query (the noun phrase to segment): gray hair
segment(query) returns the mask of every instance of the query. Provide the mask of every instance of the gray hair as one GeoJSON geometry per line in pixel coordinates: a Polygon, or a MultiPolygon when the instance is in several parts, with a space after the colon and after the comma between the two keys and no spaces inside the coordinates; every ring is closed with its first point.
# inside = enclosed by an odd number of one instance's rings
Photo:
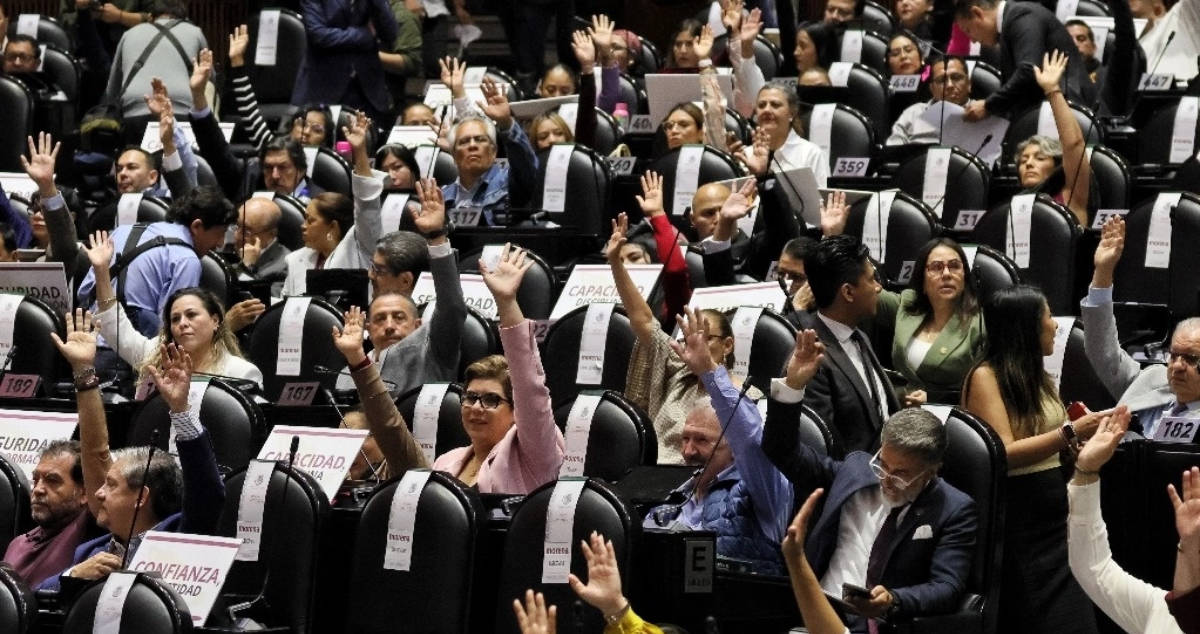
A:
{"type": "Polygon", "coordinates": [[[1179,334],[1183,332],[1196,331],[1200,331],[1200,317],[1189,317],[1177,323],[1172,333],[1172,340],[1179,334]]]}
{"type": "Polygon", "coordinates": [[[471,112],[458,119],[451,128],[448,134],[448,141],[452,149],[455,147],[459,128],[463,125],[469,122],[475,121],[483,123],[488,137],[493,146],[497,146],[497,133],[495,123],[485,116],[479,113],[471,112]]]}
{"type": "Polygon", "coordinates": [[[881,444],[916,456],[925,463],[931,465],[941,464],[947,445],[947,435],[944,426],[937,416],[919,407],[901,409],[886,421],[881,432],[881,444]]]}
{"type": "Polygon", "coordinates": [[[183,484],[182,471],[175,458],[165,451],[156,449],[151,459],[149,446],[123,448],[112,453],[112,464],[117,467],[126,481],[129,488],[137,492],[143,485],[150,489],[149,501],[150,509],[159,521],[179,511],[182,507],[183,484]]]}
{"type": "Polygon", "coordinates": [[[1019,162],[1021,155],[1028,146],[1032,145],[1036,145],[1040,148],[1041,152],[1056,159],[1056,163],[1061,161],[1063,153],[1062,144],[1058,139],[1043,135],[1033,135],[1020,143],[1017,147],[1014,158],[1014,162],[1019,162]]]}
{"type": "Polygon", "coordinates": [[[409,271],[415,276],[428,268],[428,248],[426,240],[414,232],[401,230],[388,233],[382,236],[376,243],[376,251],[384,260],[388,268],[394,275],[409,271]]]}

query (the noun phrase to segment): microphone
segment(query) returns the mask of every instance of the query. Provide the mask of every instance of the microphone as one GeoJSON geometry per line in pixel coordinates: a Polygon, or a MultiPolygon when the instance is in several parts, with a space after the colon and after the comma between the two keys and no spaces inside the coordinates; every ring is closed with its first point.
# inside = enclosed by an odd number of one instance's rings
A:
{"type": "Polygon", "coordinates": [[[138,494],[127,537],[124,551],[122,557],[120,569],[125,569],[130,552],[130,546],[134,536],[133,532],[137,524],[138,517],[142,508],[145,489],[145,483],[148,472],[151,466],[151,462],[157,448],[157,443],[160,433],[159,429],[155,427],[152,432],[147,459],[141,474],[141,479],[142,485],[139,489],[138,494]]]}
{"type": "MultiPolygon", "coordinates": [[[[1168,35],[1164,44],[1155,59],[1155,61],[1146,74],[1147,77],[1152,77],[1155,73],[1164,56],[1169,45],[1173,40],[1177,32],[1172,30],[1168,35]]],[[[1135,111],[1141,100],[1144,95],[1144,91],[1138,91],[1130,108],[1128,112],[1132,115],[1135,111]]],[[[1107,80],[1107,73],[1105,76],[1107,80]]],[[[1139,80],[1139,87],[1141,82],[1139,80]]]]}
{"type": "MultiPolygon", "coordinates": [[[[320,364],[312,366],[314,371],[318,374],[324,375],[343,376],[352,376],[348,370],[336,370],[320,364]]],[[[395,390],[398,385],[394,382],[380,377],[381,382],[388,386],[390,390],[395,390]]],[[[329,397],[331,392],[328,388],[324,388],[327,397],[329,397]]]]}
{"type": "MultiPolygon", "coordinates": [[[[994,135],[990,133],[984,137],[982,142],[975,151],[971,153],[971,156],[977,158],[979,153],[985,147],[993,140],[994,135]]],[[[955,173],[953,178],[947,180],[947,186],[957,180],[967,168],[970,164],[970,161],[966,161],[955,173]]],[[[943,195],[937,200],[935,204],[930,207],[933,212],[940,217],[940,213],[937,208],[943,203],[948,193],[945,189],[943,195]]]]}

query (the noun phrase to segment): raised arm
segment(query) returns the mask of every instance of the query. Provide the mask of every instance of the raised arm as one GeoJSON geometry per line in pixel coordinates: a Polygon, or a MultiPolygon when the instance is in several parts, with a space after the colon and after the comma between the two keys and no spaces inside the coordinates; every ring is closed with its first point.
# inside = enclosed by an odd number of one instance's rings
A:
{"type": "Polygon", "coordinates": [[[612,113],[619,98],[619,83],[620,71],[612,54],[612,46],[614,23],[605,15],[592,15],[592,25],[588,31],[596,48],[597,63],[602,75],[600,91],[597,100],[597,105],[606,112],[612,113]]]}
{"type": "Polygon", "coordinates": [[[159,137],[162,147],[162,178],[166,182],[172,198],[180,199],[197,186],[197,167],[196,162],[185,136],[175,126],[174,108],[166,87],[160,78],[154,77],[151,82],[151,94],[144,97],[151,116],[157,117],[159,125],[159,137]]]}
{"type": "Polygon", "coordinates": [[[618,294],[629,319],[632,328],[637,338],[648,344],[658,324],[652,309],[640,293],[628,272],[620,255],[621,247],[625,244],[628,230],[628,218],[623,211],[612,224],[613,230],[610,238],[605,247],[605,254],[611,269],[618,294]]]}
{"type": "Polygon", "coordinates": [[[597,124],[596,105],[596,86],[594,75],[598,48],[587,31],[579,30],[573,33],[572,45],[576,58],[580,65],[579,82],[579,92],[575,125],[575,138],[576,143],[592,148],[595,144],[595,136],[597,124]]]}
{"type": "Polygon", "coordinates": [[[242,23],[229,36],[228,46],[229,72],[236,109],[243,120],[252,144],[257,148],[260,148],[273,136],[262,115],[257,101],[257,97],[245,67],[245,53],[249,40],[248,26],[242,23]]]}
{"type": "Polygon", "coordinates": [[[812,634],[840,634],[847,631],[825,594],[815,573],[811,567],[804,550],[808,526],[819,499],[824,492],[824,488],[818,488],[810,494],[788,528],[781,547],[788,570],[794,596],[806,628],[812,634]]]}
{"type": "Polygon", "coordinates": [[[663,201],[663,178],[654,171],[648,170],[641,177],[642,196],[635,196],[647,221],[652,226],[658,259],[662,265],[661,282],[668,315],[680,314],[690,298],[691,292],[690,279],[686,260],[679,242],[680,232],[670,221],[664,210],[663,201]]]}
{"type": "Polygon", "coordinates": [[[535,187],[538,164],[536,155],[522,126],[515,124],[507,96],[491,78],[485,77],[481,86],[486,102],[477,105],[488,118],[495,122],[498,136],[502,142],[509,160],[509,169],[508,186],[510,207],[525,207],[532,198],[535,187]]]}
{"type": "Polygon", "coordinates": [[[772,378],[767,416],[764,426],[762,448],[770,460],[792,483],[798,490],[828,486],[832,483],[838,464],[828,458],[823,458],[799,439],[799,422],[802,411],[801,404],[819,369],[824,347],[814,330],[797,332],[796,341],[783,378],[772,378]],[[812,361],[815,352],[817,361],[812,361]]]}
{"type": "Polygon", "coordinates": [[[1107,221],[1102,229],[1101,240],[1094,255],[1094,271],[1088,294],[1081,302],[1081,316],[1084,326],[1086,356],[1110,394],[1118,399],[1142,371],[1141,365],[1130,356],[1120,344],[1113,307],[1114,272],[1123,251],[1125,235],[1124,219],[1118,216],[1107,221]]]}
{"type": "Polygon", "coordinates": [[[109,345],[114,346],[121,358],[135,368],[139,367],[144,359],[156,344],[149,339],[135,328],[126,314],[123,307],[118,304],[110,276],[110,266],[114,251],[114,242],[106,231],[98,231],[90,237],[90,246],[83,247],[91,263],[94,276],[98,311],[94,318],[94,324],[109,345]]]}
{"type": "Polygon", "coordinates": [[[1089,163],[1086,159],[1086,145],[1082,131],[1060,87],[1060,80],[1067,67],[1068,56],[1058,50],[1044,54],[1041,66],[1033,69],[1037,82],[1050,104],[1062,147],[1062,167],[1064,171],[1066,196],[1065,201],[1080,223],[1086,225],[1091,173],[1089,163]]]}
{"type": "Polygon", "coordinates": [[[734,98],[734,108],[743,115],[748,117],[753,114],[758,93],[765,83],[765,79],[761,69],[757,65],[754,53],[754,43],[763,26],[761,10],[757,8],[742,16],[743,3],[739,0],[732,0],[729,4],[728,14],[732,18],[736,17],[736,28],[730,30],[731,37],[728,48],[735,81],[734,98]]]}
{"type": "Polygon", "coordinates": [[[81,308],[76,310],[73,317],[69,312],[66,316],[67,338],[65,342],[51,331],[50,336],[72,369],[75,387],[81,450],[81,464],[89,510],[95,517],[99,509],[99,503],[94,494],[103,484],[112,461],[110,451],[106,416],[99,389],[100,382],[95,369],[96,337],[90,313],[81,308]]]}
{"type": "Polygon", "coordinates": [[[344,137],[351,145],[353,151],[354,173],[352,181],[352,189],[354,196],[354,205],[355,225],[353,229],[358,248],[364,260],[370,260],[382,233],[381,208],[382,181],[372,173],[367,152],[367,137],[371,124],[370,120],[363,112],[356,112],[350,125],[342,128],[344,137]]]}
{"type": "Polygon", "coordinates": [[[442,194],[434,179],[430,178],[416,182],[416,192],[421,202],[420,208],[412,213],[416,230],[426,238],[430,257],[430,269],[434,284],[437,301],[429,326],[429,355],[438,360],[441,367],[456,369],[461,351],[462,328],[467,311],[454,253],[446,234],[445,205],[442,194]]]}
{"type": "Polygon", "coordinates": [[[192,126],[200,152],[212,169],[226,196],[232,200],[238,200],[242,197],[244,162],[234,156],[218,126],[215,114],[209,107],[205,93],[205,89],[212,72],[213,60],[212,51],[203,49],[194,62],[193,72],[189,81],[193,102],[193,109],[191,119],[192,126]]]}
{"type": "Polygon", "coordinates": [[[29,177],[38,185],[40,198],[43,206],[43,214],[50,237],[50,251],[48,260],[62,262],[68,283],[74,279],[76,272],[76,259],[79,247],[76,238],[76,231],[64,199],[59,193],[54,183],[54,168],[60,147],[60,143],[53,143],[50,135],[44,132],[39,134],[39,139],[36,146],[32,137],[27,138],[30,158],[20,157],[22,165],[29,177]]]}
{"type": "Polygon", "coordinates": [[[392,473],[399,474],[412,468],[428,467],[427,460],[409,430],[380,376],[377,366],[369,361],[363,350],[363,313],[356,305],[344,314],[344,327],[334,326],[332,330],[333,342],[345,358],[356,387],[370,431],[388,464],[392,473]]]}

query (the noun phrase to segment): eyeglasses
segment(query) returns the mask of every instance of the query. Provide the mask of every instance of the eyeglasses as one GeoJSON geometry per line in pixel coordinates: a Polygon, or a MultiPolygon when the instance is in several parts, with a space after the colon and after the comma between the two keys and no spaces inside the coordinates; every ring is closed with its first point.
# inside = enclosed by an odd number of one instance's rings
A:
{"type": "Polygon", "coordinates": [[[884,468],[880,460],[880,451],[877,451],[869,462],[869,466],[874,474],[882,483],[887,482],[897,489],[907,489],[919,478],[927,471],[923,470],[915,475],[910,479],[906,480],[896,475],[894,475],[884,468]]]}
{"type": "Polygon", "coordinates": [[[947,269],[952,273],[959,273],[963,270],[964,266],[961,260],[956,259],[948,261],[931,261],[926,263],[926,274],[940,275],[947,269]]]}
{"type": "Polygon", "coordinates": [[[394,273],[390,267],[386,265],[382,265],[372,261],[367,270],[376,275],[393,275],[394,273]]]}
{"type": "Polygon", "coordinates": [[[464,407],[468,406],[481,405],[484,409],[491,410],[497,409],[503,403],[507,403],[511,404],[511,401],[497,394],[491,393],[480,393],[472,391],[465,391],[462,396],[461,402],[464,407]]]}
{"type": "Polygon", "coordinates": [[[8,53],[4,55],[5,61],[21,63],[30,61],[36,59],[36,56],[24,53],[8,53]]]}
{"type": "Polygon", "coordinates": [[[1200,371],[1200,355],[1178,352],[1172,350],[1168,354],[1168,365],[1178,360],[1182,360],[1184,364],[1192,367],[1196,367],[1200,371]]]}
{"type": "Polygon", "coordinates": [[[457,139],[456,138],[455,147],[465,147],[473,143],[482,145],[490,143],[490,138],[486,135],[473,135],[475,136],[461,137],[457,139]]]}

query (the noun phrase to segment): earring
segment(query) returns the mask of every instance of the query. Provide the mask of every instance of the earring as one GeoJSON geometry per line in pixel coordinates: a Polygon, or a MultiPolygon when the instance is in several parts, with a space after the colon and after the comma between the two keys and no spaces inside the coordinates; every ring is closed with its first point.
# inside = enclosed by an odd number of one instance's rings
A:
{"type": "Polygon", "coordinates": [[[326,237],[328,241],[333,241],[333,237],[331,232],[327,232],[326,237]]]}

